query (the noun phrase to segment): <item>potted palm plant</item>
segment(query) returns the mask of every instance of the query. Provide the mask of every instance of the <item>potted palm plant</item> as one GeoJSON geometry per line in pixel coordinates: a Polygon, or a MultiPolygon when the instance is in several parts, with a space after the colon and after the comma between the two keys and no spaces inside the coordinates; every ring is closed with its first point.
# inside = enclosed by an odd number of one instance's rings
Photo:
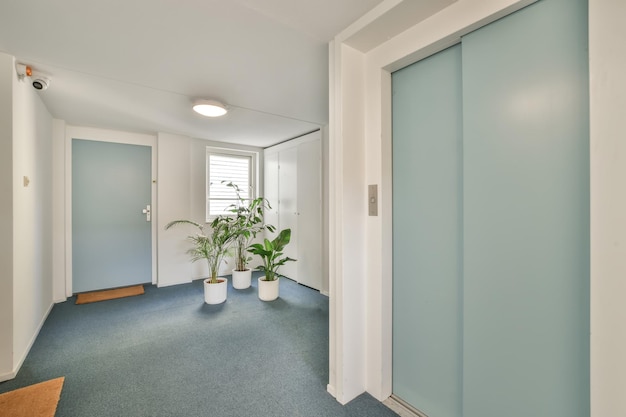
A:
{"type": "Polygon", "coordinates": [[[291,229],[284,229],[271,241],[266,238],[263,243],[256,243],[249,246],[248,251],[261,257],[263,264],[257,268],[264,272],[264,276],[258,278],[258,295],[261,300],[266,301],[272,301],[278,298],[279,294],[279,278],[278,269],[287,262],[296,260],[283,255],[283,250],[290,241],[291,233],[291,229]]]}
{"type": "Polygon", "coordinates": [[[248,267],[248,262],[252,259],[249,255],[247,250],[251,243],[258,233],[266,229],[272,232],[275,230],[274,225],[263,225],[263,213],[266,208],[271,208],[268,201],[264,197],[259,197],[248,201],[241,196],[241,189],[234,183],[228,181],[227,186],[233,188],[236,194],[237,202],[229,206],[226,211],[232,213],[226,220],[232,240],[232,245],[234,249],[234,254],[235,266],[232,272],[232,284],[234,289],[245,289],[251,286],[251,268],[248,267]]]}
{"type": "Polygon", "coordinates": [[[225,301],[227,297],[227,278],[218,276],[219,269],[220,265],[228,251],[228,245],[232,238],[229,229],[226,217],[218,216],[210,223],[210,233],[206,233],[204,226],[196,222],[189,220],[175,220],[167,224],[165,228],[166,230],[174,226],[187,224],[193,226],[197,229],[197,232],[188,236],[188,240],[194,245],[186,252],[190,255],[192,262],[202,260],[206,260],[208,265],[210,276],[204,280],[204,288],[205,302],[208,304],[219,304],[225,301]]]}

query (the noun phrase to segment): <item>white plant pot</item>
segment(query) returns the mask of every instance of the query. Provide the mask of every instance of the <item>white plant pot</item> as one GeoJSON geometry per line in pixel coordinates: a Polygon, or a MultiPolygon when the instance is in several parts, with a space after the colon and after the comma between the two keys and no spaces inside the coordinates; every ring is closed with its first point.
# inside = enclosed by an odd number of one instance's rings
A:
{"type": "Polygon", "coordinates": [[[232,282],[233,288],[238,289],[248,289],[251,285],[252,269],[246,269],[245,271],[241,271],[233,270],[232,273],[232,282]]]}
{"type": "Polygon", "coordinates": [[[222,303],[226,301],[227,295],[228,280],[223,277],[218,277],[218,283],[214,284],[210,284],[211,279],[204,279],[204,296],[206,304],[218,304],[222,303]]]}
{"type": "Polygon", "coordinates": [[[263,277],[258,277],[258,294],[259,298],[263,301],[272,301],[277,299],[279,295],[279,277],[272,281],[265,281],[263,277]]]}

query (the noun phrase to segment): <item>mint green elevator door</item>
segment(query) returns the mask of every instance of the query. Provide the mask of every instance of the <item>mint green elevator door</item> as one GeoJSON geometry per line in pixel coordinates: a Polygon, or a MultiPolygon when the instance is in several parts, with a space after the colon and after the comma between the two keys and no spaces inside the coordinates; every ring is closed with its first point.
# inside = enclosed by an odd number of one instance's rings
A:
{"type": "Polygon", "coordinates": [[[463,417],[588,417],[590,412],[589,387],[589,246],[589,86],[586,0],[542,0],[463,38],[464,192],[464,262],[463,417]]]}
{"type": "Polygon", "coordinates": [[[463,37],[461,44],[393,73],[393,393],[430,417],[588,417],[590,413],[590,357],[589,249],[590,245],[588,13],[586,0],[541,0],[463,37]]]}
{"type": "Polygon", "coordinates": [[[147,146],[73,139],[72,144],[72,272],[74,293],[152,282],[151,225],[143,211],[151,202],[151,147],[147,146]]]}
{"type": "Polygon", "coordinates": [[[393,92],[393,378],[393,394],[432,417],[457,417],[461,415],[461,342],[462,332],[461,309],[462,285],[461,280],[462,176],[462,122],[461,47],[457,45],[394,73],[392,78],[393,92]]]}

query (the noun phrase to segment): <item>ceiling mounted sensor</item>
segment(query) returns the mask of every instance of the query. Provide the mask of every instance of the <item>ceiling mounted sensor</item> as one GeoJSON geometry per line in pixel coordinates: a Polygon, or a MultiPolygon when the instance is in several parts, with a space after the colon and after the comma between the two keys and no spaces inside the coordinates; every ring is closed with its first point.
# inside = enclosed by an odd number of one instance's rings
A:
{"type": "Polygon", "coordinates": [[[27,77],[31,77],[32,86],[37,90],[46,90],[50,83],[50,78],[47,76],[38,72],[34,71],[31,66],[24,64],[20,63],[16,63],[16,69],[17,75],[19,80],[23,80],[27,77]]]}
{"type": "Polygon", "coordinates": [[[227,109],[225,105],[217,101],[213,100],[196,100],[193,105],[193,110],[198,113],[204,116],[211,117],[219,117],[224,115],[227,113],[227,109]]]}
{"type": "Polygon", "coordinates": [[[23,80],[27,75],[28,77],[32,76],[32,68],[29,66],[25,64],[20,63],[16,63],[16,70],[18,77],[18,79],[23,80]]]}
{"type": "Polygon", "coordinates": [[[38,75],[36,75],[32,77],[32,86],[37,90],[46,90],[48,87],[50,83],[50,79],[44,76],[38,75]]]}

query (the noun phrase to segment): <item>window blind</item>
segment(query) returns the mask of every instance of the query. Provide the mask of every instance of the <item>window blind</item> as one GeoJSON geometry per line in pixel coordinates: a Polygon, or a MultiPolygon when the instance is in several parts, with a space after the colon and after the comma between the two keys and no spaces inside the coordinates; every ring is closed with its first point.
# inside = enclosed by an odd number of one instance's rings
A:
{"type": "Polygon", "coordinates": [[[207,218],[214,216],[227,214],[225,210],[231,205],[237,203],[237,197],[233,188],[226,185],[231,182],[239,187],[242,199],[250,200],[252,191],[251,168],[251,157],[247,156],[209,153],[207,160],[207,172],[208,176],[207,181],[207,218]]]}

